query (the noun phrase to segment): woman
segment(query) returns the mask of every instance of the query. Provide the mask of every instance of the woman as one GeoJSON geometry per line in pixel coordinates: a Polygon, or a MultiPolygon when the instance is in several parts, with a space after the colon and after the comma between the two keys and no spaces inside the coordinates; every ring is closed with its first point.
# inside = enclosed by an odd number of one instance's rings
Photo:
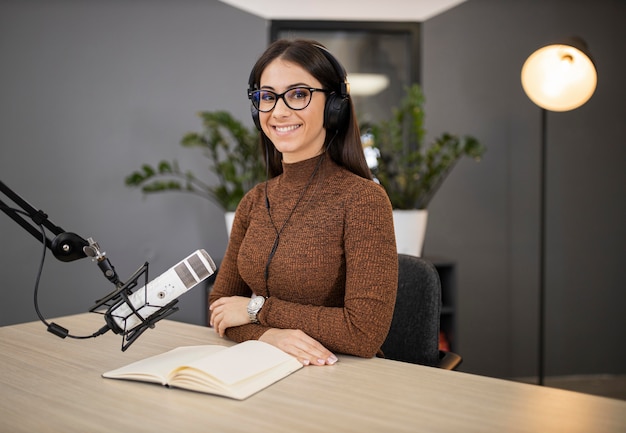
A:
{"type": "Polygon", "coordinates": [[[296,357],[305,365],[331,365],[337,361],[336,352],[368,357],[378,354],[388,332],[394,308],[397,282],[397,259],[391,207],[385,191],[373,181],[365,160],[356,119],[345,81],[345,71],[325,48],[313,41],[298,40],[294,41],[280,40],[270,45],[254,66],[250,76],[249,95],[254,122],[261,131],[261,139],[267,164],[268,180],[256,186],[243,198],[237,209],[229,243],[210,297],[210,323],[219,334],[238,342],[250,339],[265,341],[296,357]]]}

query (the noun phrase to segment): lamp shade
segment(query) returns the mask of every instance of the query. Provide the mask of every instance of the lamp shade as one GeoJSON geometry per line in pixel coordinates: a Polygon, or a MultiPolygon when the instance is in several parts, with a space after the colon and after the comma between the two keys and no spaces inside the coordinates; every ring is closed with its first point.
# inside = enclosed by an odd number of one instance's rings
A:
{"type": "Polygon", "coordinates": [[[530,55],[523,65],[521,73],[521,80],[523,88],[528,97],[539,107],[552,111],[568,111],[579,107],[588,101],[594,93],[597,83],[597,73],[593,62],[587,50],[585,42],[578,38],[572,38],[566,41],[542,47],[530,55]]]}
{"type": "Polygon", "coordinates": [[[390,81],[388,77],[382,74],[364,73],[349,73],[347,79],[350,85],[350,94],[354,96],[372,96],[379,93],[389,86],[390,81]]]}

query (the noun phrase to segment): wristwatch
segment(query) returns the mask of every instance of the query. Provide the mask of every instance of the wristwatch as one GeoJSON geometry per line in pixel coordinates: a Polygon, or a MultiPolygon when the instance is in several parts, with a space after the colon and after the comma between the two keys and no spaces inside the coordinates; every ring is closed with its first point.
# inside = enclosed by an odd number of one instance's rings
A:
{"type": "Polygon", "coordinates": [[[251,323],[259,323],[257,316],[263,305],[264,305],[265,299],[263,296],[255,296],[253,295],[248,304],[247,308],[247,312],[251,323]]]}

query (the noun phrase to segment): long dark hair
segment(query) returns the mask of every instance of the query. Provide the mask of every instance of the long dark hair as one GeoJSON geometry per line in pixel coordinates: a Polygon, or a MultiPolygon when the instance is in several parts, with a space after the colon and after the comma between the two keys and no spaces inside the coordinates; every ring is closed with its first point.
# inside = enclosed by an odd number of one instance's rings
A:
{"type": "MultiPolygon", "coordinates": [[[[250,84],[258,88],[262,72],[272,61],[278,58],[297,64],[307,71],[320,82],[323,88],[339,93],[343,77],[338,76],[338,72],[328,58],[321,52],[323,46],[316,41],[299,39],[295,40],[282,39],[273,42],[259,58],[253,67],[250,77],[250,84]]],[[[372,174],[366,162],[361,142],[359,129],[352,101],[349,96],[349,115],[344,125],[340,125],[337,131],[327,131],[324,145],[333,162],[366,179],[372,179],[372,174]]],[[[269,179],[282,173],[282,156],[268,137],[261,131],[261,151],[266,158],[269,179]]]]}

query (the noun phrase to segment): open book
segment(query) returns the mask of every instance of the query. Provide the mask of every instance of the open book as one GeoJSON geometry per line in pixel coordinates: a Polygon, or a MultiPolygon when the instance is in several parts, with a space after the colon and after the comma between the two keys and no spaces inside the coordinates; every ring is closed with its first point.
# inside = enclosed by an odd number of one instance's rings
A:
{"type": "Polygon", "coordinates": [[[296,358],[269,344],[256,340],[250,340],[230,347],[215,345],[189,346],[180,347],[161,354],[144,359],[102,374],[106,378],[131,380],[149,382],[242,400],[265,388],[290,374],[303,366],[296,358]]]}

